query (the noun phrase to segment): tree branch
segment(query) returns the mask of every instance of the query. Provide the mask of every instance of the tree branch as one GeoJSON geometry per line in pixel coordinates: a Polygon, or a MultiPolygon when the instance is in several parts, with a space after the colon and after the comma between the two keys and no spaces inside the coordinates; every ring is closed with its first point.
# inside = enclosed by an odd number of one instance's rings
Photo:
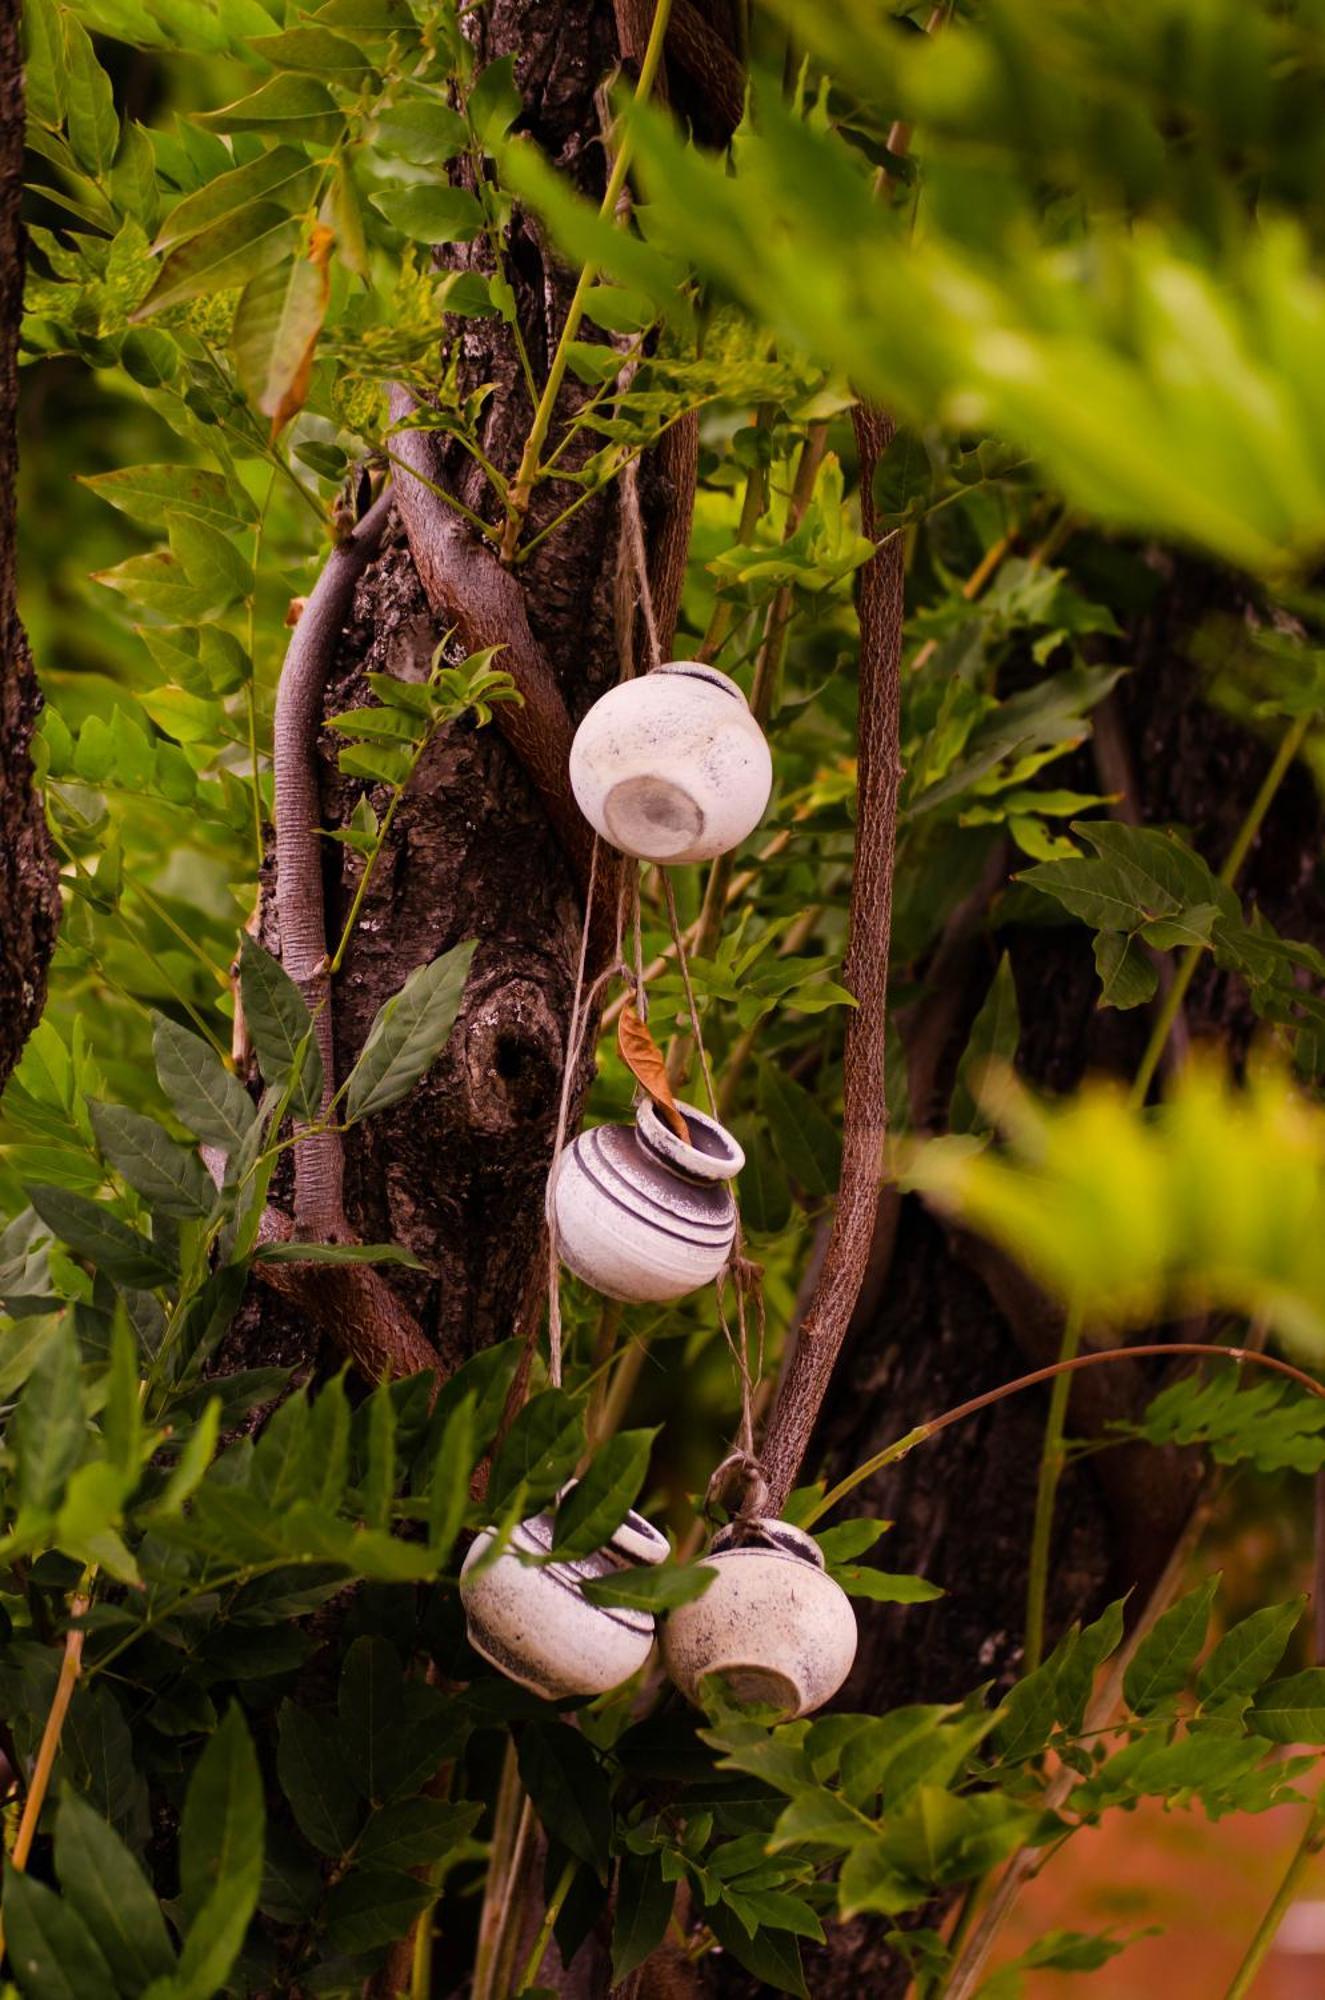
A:
{"type": "MultiPolygon", "coordinates": [[[[324,899],[322,815],[316,755],[325,692],[357,582],[380,547],[392,502],[387,488],[348,537],[332,551],[293,631],[278,685],[274,723],[276,906],[282,961],[311,1012],[325,1078],[322,1110],[327,1115],[335,1089],[334,1025],[324,899]]],[[[342,1240],[349,1234],[343,1209],[343,1146],[337,1132],[309,1135],[294,1150],[296,1233],[312,1241],[342,1240]]]]}
{"type": "MultiPolygon", "coordinates": [[[[494,719],[532,781],[551,825],[571,863],[582,889],[587,885],[592,836],[571,794],[568,768],[573,726],[553,670],[530,628],[520,582],[468,530],[438,496],[431,440],[424,430],[404,429],[395,434],[396,502],[416,569],[434,615],[457,629],[471,652],[493,645],[504,648],[498,664],[511,675],[524,700],[497,706],[494,719]]],[[[407,392],[397,386],[391,392],[391,416],[395,424],[407,420],[418,408],[407,392]]]]}
{"type": "MultiPolygon", "coordinates": [[[[843,983],[859,1003],[847,1021],[844,1061],[843,1167],[832,1230],[819,1281],[782,1382],[764,1440],[763,1461],[774,1508],[784,1503],[806,1450],[868,1266],[879,1196],[886,1117],[884,1070],[886,1007],[897,808],[900,779],[900,666],[904,603],[904,565],[901,538],[888,537],[859,575],[858,604],[860,629],[858,803],[856,849],[843,983]]],[[[879,538],[871,488],[874,468],[894,433],[890,418],[862,406],[853,413],[859,449],[862,526],[867,536],[879,538]]]]}

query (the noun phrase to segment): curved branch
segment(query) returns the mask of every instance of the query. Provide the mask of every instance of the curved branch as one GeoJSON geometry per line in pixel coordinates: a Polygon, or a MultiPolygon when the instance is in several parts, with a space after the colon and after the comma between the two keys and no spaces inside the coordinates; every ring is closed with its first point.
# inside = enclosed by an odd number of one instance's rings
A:
{"type": "MultiPolygon", "coordinates": [[[[391,506],[390,489],[381,495],[350,536],[333,550],[295,626],[279,679],[274,722],[276,905],[282,961],[312,1014],[325,1077],[323,1110],[327,1112],[335,1089],[334,1031],[323,883],[322,816],[316,757],[323,699],[356,584],[380,546],[391,506]]],[[[294,1151],[296,1233],[315,1241],[343,1240],[349,1233],[343,1209],[343,1147],[338,1133],[307,1136],[294,1151]]]]}
{"type": "MultiPolygon", "coordinates": [[[[325,692],[357,582],[381,546],[393,499],[387,488],[345,541],[335,547],[304,607],[287,650],[278,688],[274,724],[276,907],[282,961],[312,1014],[324,1075],[323,1111],[327,1113],[335,1087],[334,1020],[323,885],[322,814],[315,752],[325,692]]],[[[441,1368],[439,1355],[379,1272],[363,1266],[308,1265],[258,1266],[264,1281],[297,1304],[371,1380],[441,1368]]],[[[343,1144],[338,1132],[309,1133],[294,1149],[294,1234],[310,1241],[354,1240],[343,1203],[343,1144]]],[[[264,1219],[263,1235],[286,1235],[290,1225],[270,1209],[264,1219]]]]}
{"type": "MultiPolygon", "coordinates": [[[[434,614],[457,629],[469,651],[497,645],[503,648],[498,664],[511,675],[524,701],[498,705],[493,718],[528,774],[549,821],[575,871],[582,891],[587,885],[593,836],[571,793],[568,770],[573,725],[553,671],[529,624],[521,585],[438,496],[430,438],[424,430],[403,429],[393,436],[397,505],[418,575],[434,614]]],[[[395,424],[407,419],[418,407],[406,391],[396,386],[391,393],[391,415],[395,424]]]]}
{"type": "MultiPolygon", "coordinates": [[[[867,1271],[881,1183],[886,1114],[884,1067],[886,1008],[900,756],[900,667],[904,604],[904,560],[900,536],[890,536],[860,573],[858,607],[860,628],[858,810],[848,941],[841,979],[858,1003],[847,1021],[844,1057],[843,1164],[836,1210],[823,1266],[766,1429],[762,1458],[774,1509],[783,1505],[805,1453],[867,1271]]],[[[869,538],[878,540],[872,485],[874,468],[894,433],[889,417],[861,406],[853,413],[859,449],[862,526],[869,538]]]]}

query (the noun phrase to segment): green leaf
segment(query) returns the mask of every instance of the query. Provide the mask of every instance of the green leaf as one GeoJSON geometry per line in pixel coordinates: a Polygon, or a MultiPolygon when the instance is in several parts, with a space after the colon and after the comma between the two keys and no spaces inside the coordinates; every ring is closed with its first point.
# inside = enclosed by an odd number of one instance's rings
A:
{"type": "Polygon", "coordinates": [[[786,1227],[792,1213],[792,1196],[785,1173],[767,1138],[764,1125],[752,1116],[733,1120],[733,1133],[746,1156],[738,1181],[742,1220],[745,1226],[761,1233],[774,1234],[786,1227]]]}
{"type": "Polygon", "coordinates": [[[394,1244],[335,1244],[289,1241],[260,1244],[253,1253],[252,1261],[259,1264],[315,1263],[340,1265],[365,1264],[375,1265],[388,1264],[418,1270],[428,1269],[422,1260],[403,1246],[394,1244]]]}
{"type": "Polygon", "coordinates": [[[169,1282],[174,1273],[154,1246],[120,1221],[102,1204],[67,1189],[39,1186],[27,1188],[29,1199],[44,1223],[77,1256],[86,1259],[112,1280],[144,1289],[169,1282]]]}
{"type": "Polygon", "coordinates": [[[205,469],[184,465],[159,464],[120,468],[94,475],[79,475],[80,483],[144,526],[165,530],[167,507],[180,514],[191,514],[229,535],[241,524],[248,525],[253,510],[244,489],[205,469]]]}
{"type": "Polygon", "coordinates": [[[430,1865],[471,1838],[484,1809],[482,1802],[458,1803],[419,1797],[385,1807],[372,1815],[356,1850],[360,1863],[394,1870],[430,1865]]]}
{"type": "Polygon", "coordinates": [[[447,1043],[460,1008],[477,941],[472,940],[456,946],[410,974],[401,990],[383,1005],[373,1023],[348,1082],[345,1101],[346,1119],[352,1122],[370,1116],[401,1101],[428,1070],[447,1043]]]}
{"type": "Polygon", "coordinates": [[[880,532],[887,532],[922,514],[933,483],[933,470],[922,439],[916,433],[903,428],[897,430],[875,467],[873,482],[873,500],[880,532]]]}
{"type": "Polygon", "coordinates": [[[825,1560],[825,1564],[830,1567],[850,1562],[870,1549],[893,1526],[889,1520],[872,1517],[861,1517],[838,1523],[832,1527],[817,1532],[815,1537],[825,1560]]]}
{"type": "Polygon", "coordinates": [[[533,1397],[521,1408],[494,1457],[487,1490],[487,1503],[494,1518],[500,1515],[518,1489],[525,1485],[528,1507],[535,1508],[554,1495],[571,1475],[584,1450],[584,1398],[553,1387],[533,1397]]]}
{"type": "Polygon", "coordinates": [[[157,1898],[146,1876],[124,1843],[99,1814],[67,1788],[61,1797],[55,1835],[55,1864],[65,1898],[85,1924],[123,1994],[137,1994],[155,1978],[169,1974],[176,1960],[157,1898]]]}
{"type": "Polygon", "coordinates": [[[758,1104],[781,1162],[790,1177],[806,1196],[819,1199],[835,1192],[840,1175],[841,1145],[840,1131],[806,1089],[779,1066],[764,1062],[759,1069],[758,1104]]]}
{"type": "Polygon", "coordinates": [[[193,114],[194,122],[204,129],[229,134],[252,132],[266,134],[281,140],[302,140],[331,146],[340,138],[345,126],[345,116],[323,84],[308,75],[286,74],[277,76],[251,94],[217,111],[193,114]]]}
{"type": "Polygon", "coordinates": [[[130,317],[136,322],[199,297],[245,284],[257,274],[290,256],[298,242],[300,224],[287,210],[270,201],[250,203],[181,243],[165,258],[151,291],[130,317]]]}
{"type": "Polygon", "coordinates": [[[1158,984],[1158,973],[1138,934],[1104,931],[1096,935],[1093,946],[1096,969],[1101,983],[1100,1005],[1124,1010],[1145,1004],[1154,997],[1158,984]]]}
{"type": "Polygon", "coordinates": [[[273,437],[300,411],[306,398],[315,352],[330,297],[330,282],[325,260],[300,255],[256,274],[247,282],[237,307],[230,340],[239,381],[254,408],[271,420],[273,437]]]}
{"type": "Polygon", "coordinates": [[[354,43],[323,26],[297,26],[283,32],[252,38],[250,45],[254,52],[279,69],[315,73],[352,88],[374,77],[373,67],[354,43]]]}
{"type": "Polygon", "coordinates": [[[476,1429],[476,1397],[471,1391],[449,1412],[433,1464],[429,1488],[428,1544],[439,1565],[446,1562],[464,1519],[469,1499],[470,1481],[481,1445],[476,1429]]]}
{"type": "Polygon", "coordinates": [[[281,1704],[278,1727],[277,1770],[279,1782],[301,1832],[320,1853],[337,1860],[352,1846],[363,1816],[359,1798],[346,1767],[344,1745],[339,1734],[288,1699],[281,1704]]]}
{"type": "Polygon", "coordinates": [[[436,166],[444,164],[467,148],[469,132],[461,115],[447,106],[430,99],[408,99],[385,107],[377,114],[374,130],[374,147],[386,156],[402,158],[417,166],[436,166]]]}
{"type": "Polygon", "coordinates": [[[1004,953],[974,1022],[958,1068],[949,1111],[949,1127],[952,1132],[979,1132],[989,1129],[990,1121],[980,1103],[983,1078],[991,1065],[1010,1066],[1015,1061],[1020,1035],[1020,1018],[1015,984],[1009,954],[1004,953]]]}
{"type": "Polygon", "coordinates": [[[21,1506],[39,1514],[52,1511],[82,1451],[87,1432],[81,1397],[81,1367],[69,1315],[65,1314],[41,1349],[25,1385],[12,1420],[12,1435],[18,1458],[18,1493],[21,1506]]]}
{"type": "Polygon", "coordinates": [[[446,186],[421,184],[371,196],[373,204],[393,227],[412,240],[429,245],[470,241],[482,231],[484,224],[482,207],[474,195],[463,189],[446,186]]]}
{"type": "Polygon", "coordinates": [[[313,193],[317,182],[317,170],[300,148],[279,145],[231,171],[223,173],[177,203],[162,224],[152,246],[154,252],[161,253],[257,202],[281,205],[293,212],[302,208],[313,193]]]}
{"type": "Polygon", "coordinates": [[[628,1851],[622,1856],[618,1872],[616,1901],[612,1935],[612,1984],[620,1984],[654,1952],[664,1938],[676,1896],[676,1882],[665,1880],[657,1851],[639,1855],[628,1851]]]}
{"type": "Polygon", "coordinates": [[[705,1918],[724,1951],[774,1993],[797,1995],[799,2000],[809,2000],[797,1943],[787,1932],[759,1930],[751,1937],[734,1913],[721,1904],[705,1905],[705,1918]]]}
{"type": "Polygon", "coordinates": [[[865,1565],[834,1565],[831,1574],[849,1595],[878,1602],[893,1603],[922,1603],[934,1601],[945,1594],[942,1588],[921,1577],[903,1573],[891,1573],[865,1565]]]}
{"type": "Polygon", "coordinates": [[[544,1829],[574,1856],[592,1869],[602,1881],[606,1879],[612,1836],[612,1815],[609,1784],[604,1768],[583,1735],[566,1723],[526,1723],[518,1739],[517,1756],[520,1779],[544,1829]]]}
{"type": "Polygon", "coordinates": [[[21,11],[24,63],[24,82],[28,115],[54,132],[64,121],[68,87],[68,70],[61,16],[52,0],[28,0],[21,11]]]}
{"type": "Polygon", "coordinates": [[[552,1552],[566,1556],[585,1556],[604,1546],[633,1506],[647,1474],[653,1442],[658,1433],[656,1428],[622,1432],[606,1440],[596,1451],[588,1469],[557,1505],[552,1552]]]}
{"type": "Polygon", "coordinates": [[[246,932],[240,954],[240,989],[247,1027],[257,1053],[264,1081],[283,1088],[298,1069],[300,1108],[313,1117],[320,1109],[323,1089],[322,1066],[307,1005],[284,967],[246,932]]]}
{"type": "Polygon", "coordinates": [[[254,582],[252,569],[232,534],[224,533],[195,514],[167,508],[165,514],[171,550],[191,586],[203,594],[220,609],[251,593],[254,582]]]}
{"type": "Polygon", "coordinates": [[[71,1903],[25,1873],[7,1867],[2,1902],[10,1968],[26,2000],[116,2000],[116,1987],[105,1958],[88,1928],[71,1903]]]}
{"type": "Polygon", "coordinates": [[[433,1886],[404,1871],[375,1867],[354,1868],[329,1894],[325,1908],[328,1940],[338,1951],[356,1955],[374,1951],[405,1935],[416,1917],[436,1898],[433,1886]]]}
{"type": "Polygon", "coordinates": [[[216,1190],[197,1156],[172,1140],[156,1120],[122,1106],[90,1101],[89,1114],[101,1153],[154,1211],[185,1219],[209,1216],[215,1206],[216,1190]]]}
{"type": "Polygon", "coordinates": [[[1262,1690],[1253,1704],[1248,1717],[1249,1726],[1275,1743],[1325,1744],[1325,1668],[1311,1668],[1270,1684],[1262,1690]]]}
{"type": "Polygon", "coordinates": [[[1284,1604],[1267,1606],[1249,1615],[1225,1634],[1202,1667],[1197,1680],[1197,1697],[1205,1708],[1242,1700],[1254,1695],[1279,1665],[1291,1636],[1301,1618],[1307,1600],[1302,1595],[1284,1604]]]}
{"type": "Polygon", "coordinates": [[[660,1611],[670,1609],[701,1597],[716,1579],[717,1570],[701,1561],[689,1564],[668,1563],[620,1571],[600,1579],[582,1582],[582,1593],[589,1601],[602,1606],[660,1611]]]}
{"type": "Polygon", "coordinates": [[[402,788],[412,774],[414,759],[412,751],[381,744],[357,743],[341,749],[338,755],[339,768],[344,775],[362,777],[372,783],[388,785],[397,790],[402,788]]]}
{"type": "Polygon", "coordinates": [[[188,1788],[180,1827],[180,1877],[183,1908],[196,1920],[211,1897],[235,1893],[252,1878],[254,1900],[261,1871],[265,1820],[261,1778],[255,1752],[241,1709],[236,1703],[229,1709],[199,1758],[188,1788]]]}
{"type": "Polygon", "coordinates": [[[494,151],[523,111],[523,102],[514,78],[515,56],[508,53],[491,63],[477,77],[468,93],[467,112],[481,143],[488,152],[494,151]]]}
{"type": "Polygon", "coordinates": [[[119,144],[119,128],[110,80],[97,59],[90,37],[76,16],[66,13],[64,19],[67,60],[67,127],[71,149],[79,163],[94,180],[101,180],[112,164],[119,144]]]}
{"type": "Polygon", "coordinates": [[[176,1516],[201,1482],[214,1457],[219,1434],[222,1405],[219,1397],[212,1397],[205,1406],[184,1447],[165,1487],[155,1503],[157,1513],[176,1516]]]}
{"type": "Polygon", "coordinates": [[[1146,1714],[1167,1704],[1184,1689],[1207,1634],[1211,1606],[1220,1581],[1216,1572],[1161,1616],[1139,1645],[1127,1669],[1124,1680],[1124,1698],[1135,1713],[1146,1714]]]}

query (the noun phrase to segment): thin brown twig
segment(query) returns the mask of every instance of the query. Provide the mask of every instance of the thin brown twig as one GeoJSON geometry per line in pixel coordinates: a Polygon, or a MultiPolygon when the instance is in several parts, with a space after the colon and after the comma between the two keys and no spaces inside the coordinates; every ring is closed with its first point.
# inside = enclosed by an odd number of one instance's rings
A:
{"type": "MultiPolygon", "coordinates": [[[[900,754],[900,670],[904,608],[904,564],[901,540],[887,541],[860,573],[858,596],[860,626],[858,812],[848,936],[841,982],[858,1002],[847,1021],[844,1057],[843,1168],[832,1229],[820,1278],[780,1388],[764,1441],[763,1456],[773,1506],[784,1503],[807,1447],[867,1268],[876,1215],[886,1123],[885,1027],[898,795],[902,773],[900,754]]],[[[860,455],[862,527],[867,536],[877,538],[872,473],[894,433],[890,419],[861,405],[854,413],[860,455]]]]}

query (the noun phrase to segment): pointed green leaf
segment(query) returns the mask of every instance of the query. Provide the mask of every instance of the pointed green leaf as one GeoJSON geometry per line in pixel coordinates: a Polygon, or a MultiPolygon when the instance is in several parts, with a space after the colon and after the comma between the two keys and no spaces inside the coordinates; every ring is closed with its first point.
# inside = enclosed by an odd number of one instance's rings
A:
{"type": "Polygon", "coordinates": [[[647,1474],[653,1442],[658,1433],[656,1428],[622,1432],[606,1440],[596,1451],[588,1469],[560,1501],[556,1514],[553,1543],[554,1552],[566,1556],[584,1556],[604,1546],[633,1506],[647,1474]]]}
{"type": "Polygon", "coordinates": [[[87,1926],[70,1902],[25,1873],[6,1867],[3,1898],[5,1933],[10,1966],[25,2000],[116,2000],[116,1987],[106,1960],[87,1926]]]}
{"type": "Polygon", "coordinates": [[[1135,1713],[1146,1714],[1171,1701],[1185,1688],[1208,1631],[1210,1611],[1220,1579],[1216,1572],[1159,1618],[1136,1650],[1124,1677],[1124,1697],[1135,1713]]]}
{"type": "Polygon", "coordinates": [[[101,1153],[133,1189],[145,1198],[154,1211],[185,1219],[209,1216],[215,1206],[216,1190],[197,1156],[172,1140],[156,1120],[122,1106],[91,1101],[89,1114],[101,1153]]]}
{"type": "Polygon", "coordinates": [[[319,1852],[335,1860],[346,1853],[354,1841],[362,1816],[361,1804],[346,1768],[343,1738],[304,1709],[287,1700],[280,1707],[277,1758],[278,1778],[301,1832],[319,1852]]]}
{"type": "Polygon", "coordinates": [[[350,1078],[346,1094],[346,1118],[353,1122],[390,1107],[407,1095],[445,1047],[460,1007],[477,942],[468,940],[411,973],[402,988],[378,1012],[350,1078]]]}
{"type": "Polygon", "coordinates": [[[250,278],[290,255],[298,242],[300,224],[283,208],[271,201],[250,203],[176,246],[165,259],[151,291],[131,317],[138,322],[195,298],[246,284],[250,278]]]}
{"type": "Polygon", "coordinates": [[[63,1894],[85,1924],[123,1994],[137,1994],[155,1978],[170,1974],[175,1960],[158,1900],[146,1876],[122,1840],[98,1813],[66,1787],[60,1803],[55,1836],[55,1862],[63,1894]]]}

